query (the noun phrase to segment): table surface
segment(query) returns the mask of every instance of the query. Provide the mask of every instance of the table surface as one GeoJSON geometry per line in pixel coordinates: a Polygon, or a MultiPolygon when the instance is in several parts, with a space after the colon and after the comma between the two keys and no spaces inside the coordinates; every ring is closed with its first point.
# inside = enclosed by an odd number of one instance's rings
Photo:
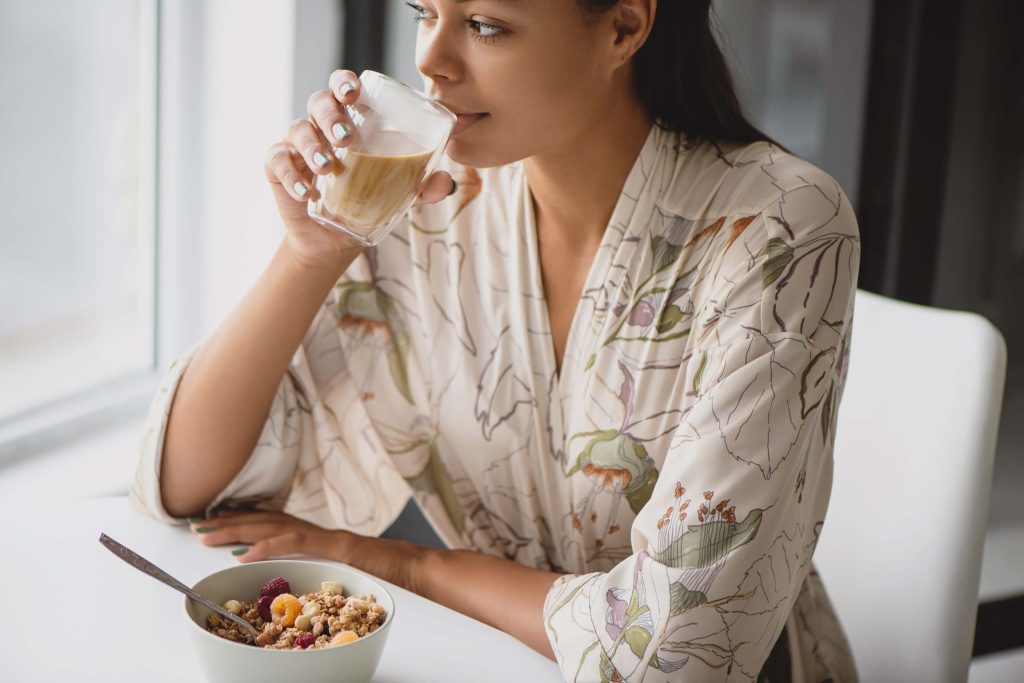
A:
{"type": "MultiPolygon", "coordinates": [[[[190,586],[209,573],[237,564],[227,548],[210,548],[200,545],[186,528],[164,525],[133,510],[124,496],[85,500],[0,518],[3,543],[0,555],[0,599],[4,615],[0,622],[0,681],[199,681],[204,679],[186,632],[183,596],[116,558],[97,541],[101,532],[123,543],[190,586]]],[[[561,681],[556,664],[507,634],[387,582],[402,617],[393,624],[374,682],[486,681],[561,681]]]]}

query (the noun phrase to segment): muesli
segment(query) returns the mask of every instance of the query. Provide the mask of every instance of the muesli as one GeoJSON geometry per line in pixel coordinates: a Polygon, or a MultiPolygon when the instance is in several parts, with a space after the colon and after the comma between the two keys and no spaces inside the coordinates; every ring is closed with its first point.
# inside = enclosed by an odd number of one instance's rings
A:
{"type": "MultiPolygon", "coordinates": [[[[297,595],[292,594],[290,584],[282,577],[276,577],[265,584],[256,600],[249,601],[229,600],[222,606],[253,625],[260,633],[256,645],[268,649],[318,649],[346,644],[375,631],[384,623],[387,614],[374,595],[361,594],[345,597],[343,588],[339,583],[331,581],[322,582],[320,591],[297,595]]],[[[207,629],[219,637],[245,644],[251,643],[241,626],[215,613],[207,617],[207,629]]]]}

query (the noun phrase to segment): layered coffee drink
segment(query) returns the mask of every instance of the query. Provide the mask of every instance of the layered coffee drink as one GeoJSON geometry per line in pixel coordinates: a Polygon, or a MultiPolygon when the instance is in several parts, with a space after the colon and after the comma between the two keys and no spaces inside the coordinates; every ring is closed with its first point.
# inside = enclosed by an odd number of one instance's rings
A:
{"type": "Polygon", "coordinates": [[[324,177],[321,189],[323,210],[350,229],[365,235],[391,220],[417,192],[433,153],[398,131],[378,131],[365,141],[359,140],[347,149],[344,157],[332,174],[324,177]]]}

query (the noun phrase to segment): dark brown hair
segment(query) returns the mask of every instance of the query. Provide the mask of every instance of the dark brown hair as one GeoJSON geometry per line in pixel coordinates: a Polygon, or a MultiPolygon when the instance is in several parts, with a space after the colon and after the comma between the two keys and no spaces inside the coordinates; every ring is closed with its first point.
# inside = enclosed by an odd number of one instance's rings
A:
{"type": "MultiPolygon", "coordinates": [[[[649,113],[662,128],[682,132],[691,137],[744,144],[762,140],[772,142],[770,138],[748,121],[739,102],[728,65],[718,44],[712,26],[712,0],[659,0],[652,32],[635,56],[635,75],[638,92],[649,113]]],[[[586,14],[594,17],[615,7],[620,0],[577,0],[586,14]]]]}

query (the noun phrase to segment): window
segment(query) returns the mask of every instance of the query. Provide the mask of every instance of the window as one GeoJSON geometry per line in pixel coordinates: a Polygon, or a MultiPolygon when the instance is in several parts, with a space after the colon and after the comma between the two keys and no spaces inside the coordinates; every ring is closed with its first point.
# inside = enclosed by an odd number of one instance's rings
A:
{"type": "Polygon", "coordinates": [[[155,0],[46,0],[5,0],[0,6],[0,139],[6,159],[0,170],[0,306],[0,427],[57,402],[153,370],[155,349],[154,212],[156,74],[155,0]]]}
{"type": "Polygon", "coordinates": [[[228,0],[212,3],[196,0],[1,0],[0,11],[0,139],[7,160],[0,173],[0,325],[0,461],[51,449],[95,431],[142,419],[163,372],[176,357],[212,332],[244,295],[266,265],[284,234],[262,168],[267,147],[281,138],[292,118],[305,115],[306,98],[341,64],[342,0],[228,0]]]}

